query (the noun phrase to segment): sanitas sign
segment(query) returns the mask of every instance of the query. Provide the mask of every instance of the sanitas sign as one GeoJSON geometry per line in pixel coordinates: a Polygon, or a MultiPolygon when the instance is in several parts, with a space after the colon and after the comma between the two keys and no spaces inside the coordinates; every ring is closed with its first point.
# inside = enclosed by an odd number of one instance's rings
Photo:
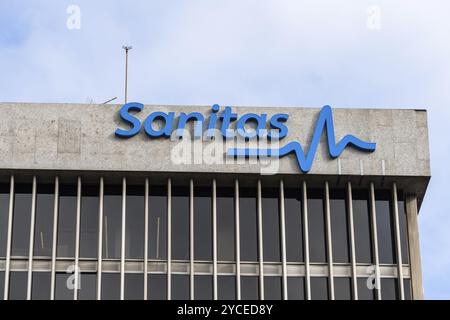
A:
{"type": "MultiPolygon", "coordinates": [[[[143,127],[146,134],[151,138],[170,137],[175,131],[175,136],[181,138],[185,131],[188,121],[194,122],[194,138],[212,138],[216,136],[217,127],[220,121],[219,132],[226,140],[238,136],[248,140],[255,139],[281,140],[288,135],[288,129],[287,122],[290,115],[283,113],[276,113],[269,118],[267,114],[261,114],[247,113],[240,116],[232,111],[231,107],[226,107],[220,112],[220,106],[216,104],[212,106],[208,121],[203,114],[198,112],[179,113],[177,126],[175,112],[154,112],[147,116],[143,123],[131,113],[141,112],[145,106],[141,103],[133,102],[122,106],[119,112],[121,120],[130,125],[129,129],[116,128],[115,135],[122,138],[130,138],[139,133],[143,127]],[[247,128],[247,123],[255,123],[255,128],[247,128]],[[231,122],[236,122],[235,130],[230,128],[231,122]],[[162,126],[154,127],[156,121],[162,122],[162,126]],[[270,129],[266,129],[269,123],[270,129]]],[[[323,131],[326,131],[329,154],[333,158],[338,158],[347,146],[352,146],[362,151],[373,152],[377,148],[375,143],[363,141],[352,135],[346,135],[337,143],[335,137],[331,106],[324,106],[320,111],[309,149],[306,155],[299,141],[292,141],[279,148],[253,148],[249,147],[243,148],[227,148],[227,156],[238,157],[273,157],[280,158],[292,153],[296,156],[300,170],[305,173],[310,171],[323,131]]]]}

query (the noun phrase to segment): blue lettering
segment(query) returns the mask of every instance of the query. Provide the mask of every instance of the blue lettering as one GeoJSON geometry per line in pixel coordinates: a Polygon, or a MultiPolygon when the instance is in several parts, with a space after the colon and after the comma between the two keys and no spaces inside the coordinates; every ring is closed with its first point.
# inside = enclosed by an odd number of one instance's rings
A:
{"type": "Polygon", "coordinates": [[[174,112],[167,113],[161,112],[154,112],[148,116],[144,123],[144,129],[148,136],[153,137],[170,137],[171,133],[172,133],[173,129],[174,112]],[[154,130],[152,125],[155,120],[163,120],[164,124],[159,130],[154,130]]]}
{"type": "Polygon", "coordinates": [[[258,115],[253,113],[249,113],[240,117],[237,123],[236,128],[238,134],[244,138],[251,139],[257,136],[260,137],[262,135],[261,131],[266,129],[267,115],[265,114],[258,115]],[[249,133],[245,127],[246,123],[250,121],[251,122],[255,122],[257,123],[256,130],[252,130],[249,133]]]}
{"type": "Polygon", "coordinates": [[[192,112],[194,113],[185,114],[187,113],[181,113],[179,117],[179,121],[177,130],[176,134],[178,138],[183,136],[183,132],[186,126],[186,123],[191,120],[195,122],[194,127],[194,137],[198,138],[202,137],[204,118],[203,114],[196,112],[192,112]]]}
{"type": "MultiPolygon", "coordinates": [[[[276,135],[276,139],[280,140],[286,137],[288,133],[288,129],[286,125],[284,124],[288,119],[288,114],[276,114],[271,117],[270,121],[270,125],[271,129],[275,130],[279,130],[279,131],[276,135]]],[[[268,135],[268,139],[272,139],[272,135],[273,135],[271,131],[269,131],[268,135]]]]}
{"type": "Polygon", "coordinates": [[[132,126],[130,130],[124,130],[120,128],[116,128],[115,134],[116,136],[128,138],[133,136],[140,132],[141,126],[141,122],[135,117],[128,112],[133,111],[140,112],[144,108],[143,104],[135,102],[131,102],[133,103],[128,103],[121,107],[119,114],[121,119],[132,126]]]}

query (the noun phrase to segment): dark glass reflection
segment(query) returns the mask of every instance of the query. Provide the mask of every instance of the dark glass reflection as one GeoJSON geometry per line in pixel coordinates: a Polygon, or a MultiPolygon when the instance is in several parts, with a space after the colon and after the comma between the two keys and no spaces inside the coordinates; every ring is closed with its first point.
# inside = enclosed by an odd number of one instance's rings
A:
{"type": "Polygon", "coordinates": [[[12,246],[11,256],[28,256],[30,235],[31,210],[32,190],[32,185],[31,184],[21,184],[15,185],[13,223],[12,246]]]}
{"type": "Polygon", "coordinates": [[[4,271],[0,271],[0,300],[3,300],[2,291],[2,290],[4,287],[5,273],[4,271]]]}
{"type": "MultiPolygon", "coordinates": [[[[407,218],[405,206],[405,201],[401,200],[397,202],[399,203],[398,204],[399,225],[401,246],[402,262],[404,264],[409,264],[409,256],[408,239],[407,222],[407,218]]],[[[403,198],[403,194],[399,194],[399,198],[403,198]]]]}
{"type": "Polygon", "coordinates": [[[189,188],[179,187],[174,187],[172,190],[172,218],[171,222],[172,228],[172,259],[177,260],[189,260],[189,221],[190,217],[189,212],[189,188]]]}
{"type": "Polygon", "coordinates": [[[334,277],[334,290],[335,300],[350,300],[352,299],[351,278],[338,277],[334,277]]]}
{"type": "Polygon", "coordinates": [[[412,295],[411,280],[409,279],[403,279],[404,291],[404,299],[407,300],[412,300],[412,295]]]}
{"type": "Polygon", "coordinates": [[[144,236],[145,202],[145,187],[143,186],[127,186],[126,209],[126,230],[125,234],[126,238],[125,245],[125,255],[127,259],[143,259],[144,255],[144,236]]]}
{"type": "Polygon", "coordinates": [[[239,207],[240,229],[240,255],[241,261],[258,261],[258,253],[257,214],[257,203],[256,188],[241,188],[239,191],[239,207]]]}
{"type": "Polygon", "coordinates": [[[174,300],[188,300],[190,297],[189,279],[189,275],[172,274],[171,279],[171,299],[174,300]]]}
{"type": "Polygon", "coordinates": [[[144,274],[125,274],[124,292],[124,296],[126,300],[143,300],[144,296],[144,274]]]}
{"type": "Polygon", "coordinates": [[[56,273],[55,276],[55,300],[73,300],[74,298],[74,290],[73,292],[74,284],[74,274],[66,273],[56,273]]]}
{"type": "Polygon", "coordinates": [[[148,231],[148,255],[149,259],[167,259],[167,187],[156,187],[150,186],[149,195],[149,217],[148,224],[149,222],[148,231]]]}
{"type": "Polygon", "coordinates": [[[255,276],[241,276],[241,299],[244,300],[257,300],[259,297],[259,277],[255,276]]]}
{"type": "Polygon", "coordinates": [[[102,273],[102,277],[101,281],[102,281],[101,295],[101,299],[104,300],[119,300],[120,298],[120,273],[102,273]]]}
{"type": "Polygon", "coordinates": [[[358,300],[375,300],[376,296],[376,289],[371,288],[373,284],[372,283],[369,278],[358,278],[357,280],[358,294],[358,300]]]}
{"type": "Polygon", "coordinates": [[[213,296],[213,279],[211,275],[195,275],[194,278],[194,296],[195,300],[212,300],[213,296]]]}
{"type": "Polygon", "coordinates": [[[285,189],[285,220],[286,242],[286,258],[288,262],[304,262],[303,243],[303,220],[301,198],[301,190],[300,189],[285,189]]]}
{"type": "Polygon", "coordinates": [[[147,278],[148,285],[147,290],[148,288],[148,293],[147,295],[149,300],[166,300],[167,298],[167,275],[165,274],[148,274],[148,280],[147,278]]]}
{"type": "Polygon", "coordinates": [[[353,190],[352,195],[354,229],[355,245],[355,255],[357,263],[373,263],[371,238],[372,238],[371,222],[371,218],[369,208],[369,194],[367,190],[353,190]]]}
{"type": "Polygon", "coordinates": [[[196,187],[194,190],[194,260],[212,260],[212,200],[211,187],[204,188],[196,187]]]}
{"type": "Polygon", "coordinates": [[[263,253],[264,261],[269,262],[276,262],[281,261],[280,248],[280,229],[279,206],[279,189],[271,188],[262,189],[262,207],[263,241],[263,253]]]}
{"type": "Polygon", "coordinates": [[[54,209],[54,194],[55,190],[54,185],[41,184],[37,184],[36,204],[35,219],[34,244],[34,256],[51,257],[52,253],[53,231],[54,209]]]}
{"type": "Polygon", "coordinates": [[[80,257],[85,258],[97,258],[98,246],[99,215],[99,185],[82,185],[81,211],[80,224],[80,257]]]}
{"type": "Polygon", "coordinates": [[[32,300],[50,300],[51,280],[51,273],[49,272],[33,272],[32,277],[32,300]]]}
{"type": "Polygon", "coordinates": [[[376,201],[377,236],[378,240],[378,251],[380,263],[384,263],[389,264],[396,263],[395,247],[394,236],[394,230],[393,215],[391,210],[391,206],[390,199],[391,196],[389,192],[381,191],[376,191],[375,195],[376,201]]]}
{"type": "Polygon", "coordinates": [[[236,280],[235,276],[218,276],[217,280],[218,284],[218,299],[221,300],[235,300],[236,298],[236,280]]]}
{"type": "Polygon", "coordinates": [[[27,272],[17,271],[12,271],[11,273],[10,271],[9,286],[9,300],[26,300],[27,296],[27,284],[28,274],[27,272]]]}
{"type": "Polygon", "coordinates": [[[0,257],[6,257],[7,234],[8,230],[8,226],[9,204],[9,194],[10,188],[9,184],[2,183],[0,186],[0,257]]]}
{"type": "Polygon", "coordinates": [[[288,299],[291,300],[304,300],[305,298],[305,291],[304,278],[302,277],[288,277],[287,279],[288,291],[288,299]]]}
{"type": "Polygon", "coordinates": [[[78,292],[78,299],[81,300],[95,300],[97,296],[96,294],[97,288],[97,274],[95,273],[80,273],[80,280],[79,282],[80,288],[78,292]]]}
{"type": "Polygon", "coordinates": [[[332,242],[333,258],[333,262],[341,263],[345,263],[350,262],[349,243],[348,223],[346,205],[346,197],[345,190],[331,190],[330,195],[330,214],[331,226],[332,242]]]}
{"type": "Polygon", "coordinates": [[[217,195],[217,235],[218,257],[218,261],[231,261],[235,260],[235,223],[234,200],[234,190],[231,188],[224,188],[218,187],[216,197],[217,195]]]}
{"type": "Polygon", "coordinates": [[[310,281],[311,287],[311,299],[314,300],[327,300],[329,299],[328,294],[328,279],[325,277],[311,277],[310,281]]]}
{"type": "Polygon", "coordinates": [[[122,185],[105,185],[104,192],[104,205],[103,228],[103,257],[106,259],[119,259],[121,256],[121,241],[122,209],[122,185]]]}
{"type": "Polygon", "coordinates": [[[310,262],[327,262],[325,223],[325,219],[323,203],[323,190],[308,189],[308,222],[309,230],[310,262]]]}
{"type": "Polygon", "coordinates": [[[382,300],[395,300],[399,299],[398,284],[398,283],[397,279],[393,278],[381,278],[381,296],[382,300]]]}
{"type": "Polygon", "coordinates": [[[264,299],[271,300],[281,300],[282,296],[281,283],[281,277],[275,276],[265,276],[264,279],[264,299]]]}
{"type": "Polygon", "coordinates": [[[57,247],[57,257],[74,257],[75,255],[76,228],[77,202],[77,187],[76,183],[71,185],[59,185],[59,201],[58,224],[57,247]]]}

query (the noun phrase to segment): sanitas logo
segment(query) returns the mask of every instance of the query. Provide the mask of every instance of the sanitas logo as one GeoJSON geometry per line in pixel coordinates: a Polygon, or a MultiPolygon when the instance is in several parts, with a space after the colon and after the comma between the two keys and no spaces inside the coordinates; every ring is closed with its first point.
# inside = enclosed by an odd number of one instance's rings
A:
{"type": "MultiPolygon", "coordinates": [[[[215,137],[218,121],[221,120],[220,133],[225,140],[239,136],[247,140],[254,139],[280,140],[288,136],[288,128],[285,124],[289,118],[289,114],[277,113],[268,119],[267,114],[260,114],[248,113],[238,117],[237,113],[233,113],[231,107],[227,107],[219,114],[220,108],[216,103],[212,107],[205,134],[203,130],[206,120],[204,115],[198,112],[194,112],[187,114],[183,112],[179,115],[178,126],[175,125],[175,113],[153,112],[143,121],[144,131],[150,138],[170,137],[175,129],[175,136],[182,138],[186,128],[186,124],[190,121],[194,121],[194,138],[204,137],[208,139],[215,137]],[[256,124],[255,128],[249,129],[245,126],[249,123],[256,124]],[[229,128],[233,121],[237,121],[234,130],[229,128]],[[154,125],[158,120],[162,125],[155,129],[154,125]],[[266,130],[268,120],[270,125],[270,130],[266,130]]],[[[309,150],[306,155],[299,141],[292,141],[280,148],[254,148],[250,147],[240,148],[228,148],[226,154],[231,157],[244,157],[248,158],[269,157],[280,158],[292,153],[296,156],[300,170],[305,173],[310,171],[323,131],[326,131],[329,154],[333,158],[339,157],[348,145],[363,151],[373,152],[377,148],[375,143],[363,141],[352,135],[346,135],[337,143],[335,138],[332,111],[331,106],[324,106],[320,111],[309,150]]],[[[116,136],[124,138],[129,138],[139,133],[142,127],[141,121],[129,112],[141,112],[145,105],[135,102],[124,104],[118,114],[123,121],[132,127],[127,130],[117,128],[115,132],[116,136]]]]}

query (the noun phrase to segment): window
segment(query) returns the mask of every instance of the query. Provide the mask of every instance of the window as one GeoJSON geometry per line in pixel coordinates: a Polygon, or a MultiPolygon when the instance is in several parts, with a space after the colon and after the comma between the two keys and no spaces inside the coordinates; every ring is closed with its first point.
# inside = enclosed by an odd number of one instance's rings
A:
{"type": "Polygon", "coordinates": [[[102,278],[101,299],[104,300],[119,300],[120,298],[120,273],[102,273],[102,278]]]}
{"type": "Polygon", "coordinates": [[[2,291],[4,288],[5,273],[4,271],[0,271],[0,300],[3,300],[3,296],[2,295],[3,291],[2,291]]]}
{"type": "Polygon", "coordinates": [[[217,195],[217,236],[218,256],[218,260],[223,261],[233,261],[235,258],[235,223],[234,200],[234,193],[232,188],[224,188],[218,187],[216,197],[217,195]]]}
{"type": "Polygon", "coordinates": [[[54,185],[38,184],[37,187],[35,220],[34,243],[34,256],[51,257],[52,253],[53,233],[54,207],[54,192],[55,190],[54,185]]]}
{"type": "Polygon", "coordinates": [[[358,294],[358,300],[375,300],[375,294],[376,290],[373,286],[373,282],[371,282],[372,278],[358,278],[357,280],[358,294]]]}
{"type": "Polygon", "coordinates": [[[404,299],[407,300],[412,300],[411,280],[412,279],[403,279],[404,289],[404,299]]]}
{"type": "Polygon", "coordinates": [[[381,281],[381,296],[383,300],[395,300],[399,299],[398,284],[398,280],[394,278],[382,278],[381,281]]]}
{"type": "Polygon", "coordinates": [[[80,257],[85,258],[97,258],[98,246],[99,217],[99,185],[82,185],[81,211],[80,224],[80,257]]]}
{"type": "Polygon", "coordinates": [[[147,283],[148,281],[148,299],[151,300],[166,300],[167,298],[167,275],[165,274],[148,274],[147,283]]]}
{"type": "Polygon", "coordinates": [[[280,228],[279,205],[279,189],[268,188],[262,190],[262,214],[263,236],[263,257],[265,262],[277,262],[281,261],[280,248],[280,228]]]}
{"type": "Polygon", "coordinates": [[[144,196],[145,190],[144,186],[127,186],[126,209],[126,228],[125,255],[127,259],[143,259],[144,255],[144,235],[145,205],[144,196]]]}
{"type": "Polygon", "coordinates": [[[400,237],[401,246],[402,262],[404,264],[408,264],[409,262],[408,232],[407,229],[407,218],[405,206],[405,203],[403,199],[403,195],[399,192],[399,197],[398,206],[399,223],[400,237]]]}
{"type": "Polygon", "coordinates": [[[334,291],[335,299],[338,300],[350,300],[352,299],[352,295],[351,278],[341,277],[335,277],[334,280],[334,291]]]}
{"type": "Polygon", "coordinates": [[[81,300],[95,300],[97,296],[96,294],[97,290],[97,274],[95,273],[80,273],[79,276],[79,284],[78,299],[81,300]]]}
{"type": "Polygon", "coordinates": [[[148,258],[160,260],[163,259],[167,259],[167,187],[162,187],[150,186],[149,195],[149,211],[148,242],[148,258]]]}
{"type": "Polygon", "coordinates": [[[311,277],[310,281],[311,287],[311,299],[314,300],[325,300],[329,299],[328,292],[328,279],[325,277],[311,277]]]}
{"type": "Polygon", "coordinates": [[[32,300],[50,300],[51,278],[51,273],[49,272],[33,272],[32,277],[32,300]]]}
{"type": "Polygon", "coordinates": [[[304,300],[305,298],[305,291],[304,278],[302,277],[288,277],[287,279],[288,291],[288,299],[291,300],[304,300]]]}
{"type": "Polygon", "coordinates": [[[259,297],[259,277],[255,276],[241,276],[241,299],[244,300],[257,300],[259,297]]]}
{"type": "Polygon", "coordinates": [[[264,279],[264,299],[271,300],[281,300],[282,298],[281,281],[281,277],[275,276],[265,276],[264,279]]]}
{"type": "Polygon", "coordinates": [[[286,241],[286,260],[289,262],[304,262],[303,235],[303,220],[301,198],[302,197],[300,189],[285,189],[285,219],[286,241]]]}
{"type": "Polygon", "coordinates": [[[218,289],[218,299],[221,300],[235,300],[236,298],[236,276],[222,275],[217,277],[218,289]]]}
{"type": "Polygon", "coordinates": [[[213,296],[213,280],[211,275],[195,275],[194,278],[194,296],[196,300],[212,300],[213,296]]]}
{"type": "Polygon", "coordinates": [[[75,275],[73,274],[67,273],[63,272],[65,273],[56,273],[55,276],[55,300],[73,300],[74,298],[74,286],[73,288],[74,283],[74,279],[75,275]]]}
{"type": "Polygon", "coordinates": [[[15,186],[14,203],[13,223],[12,246],[12,256],[24,257],[28,256],[30,235],[31,212],[32,192],[32,188],[31,184],[19,184],[15,186]]]}
{"type": "Polygon", "coordinates": [[[369,210],[369,202],[368,200],[369,194],[367,190],[353,190],[352,194],[354,230],[355,242],[355,255],[357,263],[373,263],[372,246],[371,238],[372,236],[370,211],[369,210]]]}
{"type": "Polygon", "coordinates": [[[376,201],[376,211],[377,225],[378,251],[380,263],[391,264],[396,263],[397,261],[395,253],[394,230],[393,215],[391,209],[390,193],[385,191],[376,191],[375,195],[376,201]]]}
{"type": "Polygon", "coordinates": [[[73,184],[69,185],[59,185],[59,202],[58,225],[57,248],[57,257],[65,257],[67,258],[75,256],[76,227],[77,209],[77,184],[73,184]]]}
{"type": "Polygon", "coordinates": [[[9,300],[26,300],[27,296],[27,286],[28,274],[27,272],[19,271],[11,271],[10,273],[9,284],[9,300]]]}
{"type": "Polygon", "coordinates": [[[172,274],[171,281],[171,299],[174,300],[188,300],[190,297],[189,275],[172,274]]]}
{"type": "Polygon", "coordinates": [[[9,184],[5,184],[1,183],[0,186],[0,257],[6,257],[6,251],[8,232],[8,227],[9,205],[9,184]]]}
{"type": "Polygon", "coordinates": [[[174,187],[172,190],[172,217],[171,221],[172,233],[172,259],[177,260],[189,260],[189,255],[190,251],[189,246],[190,241],[189,236],[190,217],[189,210],[189,188],[179,187],[174,187]]]}
{"type": "Polygon", "coordinates": [[[195,260],[202,260],[211,261],[212,259],[212,196],[210,187],[202,188],[204,187],[196,187],[194,191],[194,256],[195,260]]]}
{"type": "Polygon", "coordinates": [[[254,262],[258,261],[258,253],[257,214],[257,203],[256,188],[241,188],[239,191],[239,207],[240,229],[240,255],[241,261],[245,261],[254,262]]]}
{"type": "Polygon", "coordinates": [[[130,274],[125,274],[124,293],[124,298],[127,300],[143,300],[144,296],[144,274],[134,273],[128,273],[130,274]]]}
{"type": "Polygon", "coordinates": [[[323,202],[323,190],[308,189],[308,214],[309,238],[310,262],[325,262],[327,261],[325,224],[325,220],[323,202]]]}
{"type": "Polygon", "coordinates": [[[106,259],[120,259],[121,255],[121,241],[122,209],[122,186],[114,185],[105,185],[104,192],[104,205],[103,228],[103,257],[106,259]]]}
{"type": "Polygon", "coordinates": [[[345,190],[332,190],[330,193],[330,214],[331,226],[332,242],[333,258],[333,262],[340,263],[346,263],[350,262],[349,243],[348,223],[346,205],[346,197],[345,190]]]}

